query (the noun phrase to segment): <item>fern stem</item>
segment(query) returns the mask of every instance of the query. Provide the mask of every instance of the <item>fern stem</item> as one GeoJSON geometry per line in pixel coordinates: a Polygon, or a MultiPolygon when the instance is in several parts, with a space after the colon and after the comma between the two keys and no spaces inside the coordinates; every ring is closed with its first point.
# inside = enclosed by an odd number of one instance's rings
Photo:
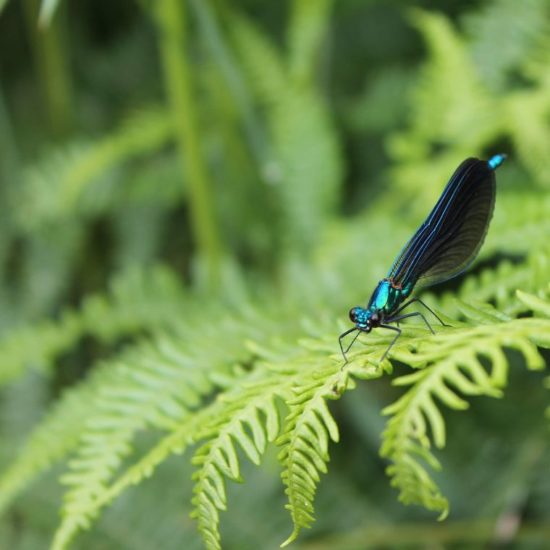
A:
{"type": "Polygon", "coordinates": [[[44,100],[50,129],[55,136],[61,137],[67,134],[71,128],[73,120],[73,111],[72,88],[66,53],[67,49],[63,45],[63,34],[62,21],[59,13],[54,16],[48,26],[39,26],[38,21],[40,5],[39,0],[25,0],[24,5],[27,25],[38,77],[44,100]]]}
{"type": "Polygon", "coordinates": [[[201,150],[199,130],[197,118],[198,106],[193,93],[192,73],[186,55],[185,43],[186,33],[186,3],[178,0],[159,0],[156,9],[156,16],[160,34],[159,44],[166,89],[173,118],[176,122],[176,136],[188,188],[191,213],[192,228],[199,251],[199,258],[206,260],[208,287],[214,288],[218,285],[221,259],[221,241],[216,222],[211,194],[211,183],[201,150]]]}
{"type": "Polygon", "coordinates": [[[309,2],[303,2],[303,0],[293,0],[291,7],[291,22],[289,28],[287,40],[289,44],[289,65],[290,77],[294,84],[301,87],[314,87],[317,68],[317,62],[321,52],[323,42],[326,38],[330,15],[334,2],[333,0],[313,0],[309,2]]]}
{"type": "Polygon", "coordinates": [[[6,103],[4,91],[0,81],[0,180],[3,193],[6,186],[15,179],[19,171],[19,153],[7,104],[6,103]]]}

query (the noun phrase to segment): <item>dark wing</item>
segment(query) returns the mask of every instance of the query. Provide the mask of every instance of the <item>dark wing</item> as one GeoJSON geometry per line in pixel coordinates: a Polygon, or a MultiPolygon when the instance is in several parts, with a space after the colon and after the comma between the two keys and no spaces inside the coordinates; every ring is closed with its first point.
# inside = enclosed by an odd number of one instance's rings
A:
{"type": "Polygon", "coordinates": [[[407,244],[395,262],[387,276],[404,287],[420,282],[424,287],[452,278],[466,269],[476,256],[484,240],[493,211],[495,196],[495,179],[494,172],[486,161],[470,158],[462,162],[450,179],[442,195],[426,220],[407,244]]]}

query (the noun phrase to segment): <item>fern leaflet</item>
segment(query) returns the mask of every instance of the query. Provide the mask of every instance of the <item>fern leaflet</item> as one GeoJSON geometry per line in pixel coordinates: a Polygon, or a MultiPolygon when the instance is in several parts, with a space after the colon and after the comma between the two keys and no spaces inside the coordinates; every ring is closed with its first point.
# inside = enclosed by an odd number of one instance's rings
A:
{"type": "Polygon", "coordinates": [[[283,467],[282,478],[288,498],[287,508],[290,512],[293,524],[293,531],[282,546],[286,546],[296,539],[303,528],[309,528],[314,520],[314,509],[313,504],[317,485],[320,480],[319,473],[327,473],[326,464],[329,460],[328,447],[329,441],[338,442],[339,438],[338,427],[327,406],[326,400],[338,399],[345,390],[353,389],[355,384],[349,373],[367,379],[379,377],[382,372],[378,366],[351,364],[342,369],[342,363],[338,360],[319,365],[314,363],[300,378],[300,382],[292,387],[292,399],[287,401],[290,410],[285,420],[283,431],[276,443],[282,447],[278,457],[283,467]]]}
{"type": "Polygon", "coordinates": [[[384,409],[384,413],[391,416],[384,433],[381,454],[392,462],[387,471],[392,479],[392,485],[399,489],[401,502],[419,504],[429,509],[439,511],[442,519],[448,512],[448,502],[426,470],[425,464],[434,469],[439,469],[439,463],[430,449],[432,439],[437,449],[445,446],[445,424],[436,400],[456,410],[464,410],[469,405],[459,394],[468,396],[483,395],[500,397],[502,387],[506,384],[508,364],[502,348],[516,349],[521,353],[530,369],[543,369],[545,364],[535,345],[550,347],[550,323],[542,319],[508,319],[487,307],[481,310],[462,304],[463,313],[474,313],[480,325],[475,328],[456,328],[452,332],[439,334],[419,346],[414,353],[407,351],[394,353],[396,358],[418,368],[417,372],[397,378],[393,384],[411,387],[399,400],[384,409]],[[481,361],[482,357],[492,365],[488,373],[481,361]]]}
{"type": "MultiPolygon", "coordinates": [[[[267,442],[274,440],[279,431],[278,411],[275,401],[276,397],[286,398],[288,393],[279,376],[272,376],[258,382],[243,380],[241,389],[231,392],[219,402],[223,406],[218,417],[207,430],[211,432],[206,441],[195,454],[192,461],[198,468],[193,477],[195,483],[193,500],[194,510],[191,516],[197,519],[199,530],[208,549],[221,549],[219,529],[219,511],[226,510],[225,478],[235,481],[241,481],[239,463],[236,447],[237,443],[254,465],[258,465],[265,450],[267,442]]],[[[285,385],[289,388],[292,377],[285,385]]]]}

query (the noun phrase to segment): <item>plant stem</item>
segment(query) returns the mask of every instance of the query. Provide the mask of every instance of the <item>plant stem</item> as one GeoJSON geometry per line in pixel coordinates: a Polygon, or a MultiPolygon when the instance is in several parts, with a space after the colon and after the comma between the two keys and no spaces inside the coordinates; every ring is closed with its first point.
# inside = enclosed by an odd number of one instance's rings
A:
{"type": "Polygon", "coordinates": [[[12,217],[13,213],[11,197],[11,193],[20,175],[20,162],[18,149],[4,95],[4,91],[0,81],[0,280],[2,284],[0,288],[0,301],[1,307],[7,310],[9,301],[5,294],[10,295],[10,291],[5,281],[5,276],[10,244],[14,234],[12,217]]]}
{"type": "Polygon", "coordinates": [[[201,149],[197,117],[198,107],[193,94],[192,72],[185,54],[186,22],[186,1],[174,0],[159,0],[155,11],[160,35],[159,44],[166,89],[176,128],[176,134],[187,185],[190,204],[192,229],[199,251],[199,258],[205,260],[206,265],[208,285],[211,289],[218,286],[220,276],[221,250],[221,242],[216,222],[211,193],[212,188],[201,149]]]}
{"type": "Polygon", "coordinates": [[[17,178],[19,170],[19,154],[7,106],[5,100],[4,91],[0,80],[0,189],[2,193],[10,183],[17,178]]]}
{"type": "Polygon", "coordinates": [[[73,123],[72,98],[72,92],[67,60],[65,54],[67,49],[63,47],[62,32],[60,13],[55,14],[49,26],[39,26],[38,19],[40,4],[38,0],[26,0],[24,4],[28,29],[37,72],[40,83],[47,113],[49,125],[53,135],[61,137],[67,134],[73,123]]]}

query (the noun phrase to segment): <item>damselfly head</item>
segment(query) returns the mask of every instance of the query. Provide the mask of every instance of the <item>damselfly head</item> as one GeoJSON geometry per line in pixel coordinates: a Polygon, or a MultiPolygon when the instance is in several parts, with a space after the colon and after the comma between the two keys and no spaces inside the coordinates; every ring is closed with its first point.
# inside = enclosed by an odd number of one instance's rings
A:
{"type": "Polygon", "coordinates": [[[360,331],[370,332],[371,328],[371,312],[367,309],[357,306],[352,308],[349,312],[349,318],[356,326],[360,331]]]}

